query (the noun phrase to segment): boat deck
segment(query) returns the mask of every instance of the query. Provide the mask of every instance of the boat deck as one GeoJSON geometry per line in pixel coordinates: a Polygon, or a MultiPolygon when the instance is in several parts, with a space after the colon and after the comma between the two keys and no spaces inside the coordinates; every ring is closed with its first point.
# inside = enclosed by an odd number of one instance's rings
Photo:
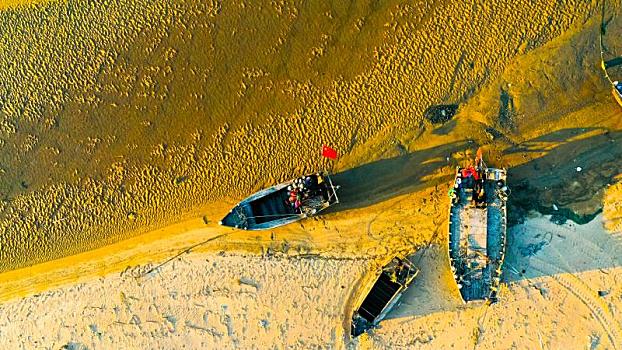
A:
{"type": "Polygon", "coordinates": [[[391,300],[401,286],[399,283],[392,281],[389,275],[385,273],[382,273],[361,305],[359,309],[359,314],[370,323],[373,323],[380,314],[384,308],[391,300]]]}
{"type": "Polygon", "coordinates": [[[252,219],[254,219],[254,224],[259,224],[280,219],[286,217],[299,214],[288,202],[289,195],[288,194],[287,189],[284,188],[256,200],[247,204],[251,206],[252,219]]]}
{"type": "Polygon", "coordinates": [[[399,300],[403,292],[410,284],[418,273],[419,270],[409,261],[405,259],[394,258],[388,265],[384,267],[380,274],[357,310],[354,312],[351,327],[351,334],[355,337],[376,326],[387,314],[399,300]]]}
{"type": "Polygon", "coordinates": [[[491,175],[491,179],[484,182],[485,201],[486,205],[482,207],[477,207],[471,203],[472,191],[468,183],[458,191],[456,203],[452,204],[450,211],[449,240],[449,253],[456,280],[459,285],[462,298],[466,301],[494,298],[499,284],[504,250],[506,229],[505,200],[500,194],[496,179],[491,175]]]}

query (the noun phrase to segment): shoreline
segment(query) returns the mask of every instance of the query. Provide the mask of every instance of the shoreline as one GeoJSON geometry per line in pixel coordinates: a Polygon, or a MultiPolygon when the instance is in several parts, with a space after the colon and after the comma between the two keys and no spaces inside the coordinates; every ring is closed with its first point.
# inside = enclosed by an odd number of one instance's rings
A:
{"type": "MultiPolygon", "coordinates": [[[[277,253],[287,257],[306,256],[315,256],[319,258],[339,260],[357,256],[355,250],[347,250],[336,256],[336,252],[324,251],[319,245],[306,252],[279,251],[272,238],[268,241],[266,236],[274,236],[276,232],[286,231],[279,243],[287,243],[288,237],[287,228],[256,233],[226,228],[218,225],[216,219],[205,225],[203,216],[181,222],[90,251],[46,262],[23,268],[0,273],[0,303],[9,300],[39,293],[60,286],[124,271],[137,266],[148,265],[152,268],[189,253],[212,253],[223,252],[228,254],[249,253],[255,256],[263,256],[277,253]],[[250,240],[246,237],[247,244],[239,244],[236,250],[236,239],[246,235],[264,236],[263,240],[256,241],[249,245],[250,240]],[[202,245],[201,242],[210,241],[216,239],[211,245],[202,245]]],[[[562,225],[568,220],[580,225],[586,225],[598,218],[602,219],[602,208],[589,221],[577,222],[573,220],[575,214],[569,217],[563,215],[563,211],[557,211],[563,220],[559,219],[547,212],[543,213],[535,210],[530,210],[521,222],[508,226],[508,230],[523,224],[534,215],[542,217],[551,215],[550,219],[553,224],[562,225]]],[[[417,196],[416,194],[399,196],[388,202],[395,202],[404,197],[417,196]]],[[[382,260],[382,256],[376,255],[371,259],[382,260]]],[[[321,242],[310,237],[311,244],[321,242]]],[[[214,208],[223,208],[222,204],[217,204],[214,208]]],[[[358,258],[366,256],[371,257],[367,254],[360,254],[358,258]]],[[[386,207],[387,203],[382,204],[374,206],[386,207]]],[[[209,209],[196,211],[213,212],[209,209]]],[[[434,231],[444,229],[438,226],[434,231]]],[[[322,216],[315,220],[324,220],[322,216]]],[[[417,245],[424,245],[424,240],[417,245]]],[[[429,240],[430,245],[436,243],[429,240]]]]}
{"type": "Polygon", "coordinates": [[[12,347],[14,341],[65,344],[83,344],[93,348],[105,348],[120,343],[140,347],[156,342],[174,347],[190,342],[199,347],[219,346],[225,348],[255,344],[260,338],[263,344],[297,345],[297,339],[304,339],[307,345],[331,344],[338,349],[353,346],[404,345],[404,339],[420,339],[419,346],[435,348],[452,346],[462,347],[472,344],[472,327],[484,329],[477,339],[482,346],[499,347],[505,339],[512,339],[523,347],[537,346],[537,339],[519,336],[541,326],[542,316],[554,321],[557,326],[540,328],[542,340],[552,348],[574,344],[588,334],[601,334],[599,341],[601,345],[613,344],[622,337],[618,317],[622,311],[622,285],[622,264],[610,261],[621,258],[608,254],[622,249],[608,242],[615,238],[603,228],[602,215],[586,226],[568,222],[562,225],[553,223],[550,217],[535,213],[524,223],[510,229],[519,240],[508,255],[510,260],[521,254],[522,248],[544,240],[548,243],[521,260],[517,268],[527,270],[525,274],[504,279],[500,301],[488,307],[461,305],[442,249],[432,249],[422,261],[421,272],[400,303],[372,334],[349,340],[347,326],[353,301],[363,289],[361,282],[369,279],[379,262],[373,258],[335,258],[319,256],[261,255],[244,252],[197,252],[177,258],[155,272],[140,278],[151,265],[136,265],[124,271],[65,284],[31,296],[3,301],[0,305],[0,325],[4,332],[0,344],[12,347]],[[17,335],[23,328],[22,322],[34,322],[43,326],[31,332],[29,340],[17,335]],[[21,316],[23,312],[40,313],[43,307],[46,311],[33,321],[21,316]],[[567,318],[568,312],[573,312],[581,322],[567,318]],[[312,321],[315,327],[297,327],[312,321]],[[542,309],[541,313],[529,312],[536,306],[542,309]],[[603,297],[597,297],[596,291],[606,291],[603,297]],[[573,253],[568,247],[583,247],[573,253]],[[567,255],[560,260],[558,252],[563,252],[567,255]],[[616,307],[609,310],[605,302],[616,307]],[[73,330],[70,334],[61,327],[73,330]],[[57,321],[63,317],[62,326],[57,321]]]}

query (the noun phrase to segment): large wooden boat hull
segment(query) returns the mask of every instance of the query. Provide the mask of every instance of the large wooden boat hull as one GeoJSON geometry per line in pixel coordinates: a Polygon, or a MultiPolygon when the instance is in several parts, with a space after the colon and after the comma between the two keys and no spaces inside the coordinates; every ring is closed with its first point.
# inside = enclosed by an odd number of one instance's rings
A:
{"type": "MultiPolygon", "coordinates": [[[[460,187],[454,191],[455,197],[451,199],[449,218],[449,239],[448,250],[451,268],[462,298],[464,302],[483,300],[496,301],[498,291],[500,284],[503,261],[505,252],[507,228],[506,205],[507,200],[506,169],[484,168],[483,173],[486,179],[483,183],[485,197],[484,202],[476,206],[471,202],[472,190],[466,180],[461,182],[460,187]]],[[[462,179],[459,168],[456,174],[456,181],[462,179]]]]}

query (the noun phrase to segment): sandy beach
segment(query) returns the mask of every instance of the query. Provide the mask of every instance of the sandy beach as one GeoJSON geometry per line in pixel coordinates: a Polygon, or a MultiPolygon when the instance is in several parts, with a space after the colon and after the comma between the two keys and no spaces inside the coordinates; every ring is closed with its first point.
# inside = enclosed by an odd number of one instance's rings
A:
{"type": "Polygon", "coordinates": [[[269,348],[414,348],[427,349],[450,348],[572,348],[617,349],[622,338],[622,234],[612,235],[604,230],[601,216],[583,226],[569,221],[561,226],[551,222],[550,217],[535,215],[524,224],[515,226],[510,233],[513,248],[508,254],[505,282],[498,304],[463,305],[449,271],[445,250],[434,245],[410,257],[423,271],[379,329],[352,340],[349,335],[350,304],[365,287],[363,282],[379,268],[371,259],[284,255],[260,256],[235,253],[194,253],[182,256],[151,272],[153,265],[138,265],[125,270],[6,302],[0,308],[0,345],[4,348],[58,348],[66,347],[97,349],[120,348],[138,349],[151,348],[269,348]]]}

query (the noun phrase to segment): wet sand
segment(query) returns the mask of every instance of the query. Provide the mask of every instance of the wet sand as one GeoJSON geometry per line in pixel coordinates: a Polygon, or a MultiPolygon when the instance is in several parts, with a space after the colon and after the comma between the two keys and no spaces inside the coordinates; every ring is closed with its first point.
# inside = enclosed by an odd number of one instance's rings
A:
{"type": "MultiPolygon", "coordinates": [[[[324,5],[307,6],[271,3],[248,6],[233,1],[222,4],[186,0],[179,2],[116,2],[102,7],[84,1],[52,2],[0,11],[4,52],[0,55],[2,110],[1,148],[0,270],[9,270],[97,248],[189,218],[204,207],[223,200],[232,203],[262,187],[326,166],[338,172],[375,161],[429,149],[444,150],[443,159],[452,152],[446,145],[472,138],[477,144],[489,143],[486,126],[507,133],[499,118],[499,90],[509,78],[519,87],[524,74],[512,71],[522,58],[563,34],[581,30],[591,34],[597,27],[596,4],[580,3],[558,7],[548,2],[513,2],[493,7],[483,3],[444,5],[423,2],[417,6],[389,2],[381,6],[359,3],[349,8],[324,5]],[[433,132],[422,116],[428,107],[442,103],[464,105],[463,124],[452,122],[433,132]],[[343,156],[333,167],[318,155],[322,143],[333,145],[343,156]]],[[[517,117],[525,106],[538,109],[511,89],[517,117]]],[[[580,79],[587,66],[577,66],[568,77],[595,86],[602,81],[580,79]]],[[[515,125],[532,125],[534,114],[514,121],[515,125]]],[[[600,101],[607,95],[601,85],[591,93],[600,101]]],[[[594,56],[591,43],[582,61],[589,62],[594,56]]],[[[540,131],[520,133],[522,138],[538,135],[540,131]]],[[[563,66],[550,67],[557,75],[563,66]]],[[[541,90],[548,97],[546,83],[541,90]]],[[[507,166],[517,163],[503,160],[507,166]]]]}

